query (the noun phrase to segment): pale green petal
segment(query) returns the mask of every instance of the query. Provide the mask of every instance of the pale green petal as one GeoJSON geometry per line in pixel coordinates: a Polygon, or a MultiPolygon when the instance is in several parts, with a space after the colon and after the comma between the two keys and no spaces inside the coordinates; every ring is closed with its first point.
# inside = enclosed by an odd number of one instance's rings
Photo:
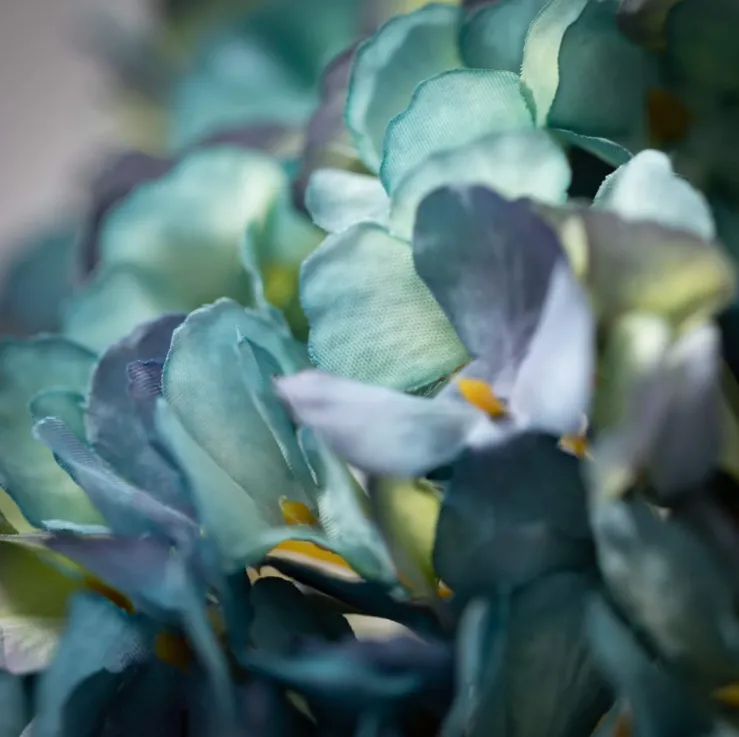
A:
{"type": "Polygon", "coordinates": [[[377,177],[334,169],[319,169],[312,174],[306,193],[306,207],[312,216],[314,223],[329,233],[339,232],[359,222],[368,221],[386,225],[388,215],[389,201],[380,181],[377,177]]]}
{"type": "Polygon", "coordinates": [[[594,200],[594,205],[614,212],[627,219],[636,220],[652,220],[666,226],[687,230],[707,240],[715,238],[716,229],[710,207],[703,194],[673,171],[669,158],[659,151],[647,150],[638,154],[628,163],[619,168],[605,179],[594,200]]]}
{"type": "Polygon", "coordinates": [[[29,402],[41,392],[58,389],[81,393],[85,392],[96,360],[95,355],[80,347],[61,338],[42,337],[29,341],[6,341],[0,345],[0,484],[14,500],[27,520],[32,524],[40,528],[45,520],[63,520],[83,524],[96,524],[102,520],[84,493],[58,465],[50,451],[31,435],[32,419],[29,402]]]}
{"type": "Polygon", "coordinates": [[[457,48],[457,29],[460,18],[460,9],[451,5],[429,4],[411,14],[395,16],[359,47],[355,56],[346,108],[346,120],[363,161],[371,171],[377,171],[381,163],[385,131],[391,119],[405,109],[416,86],[423,81],[446,70],[463,67],[457,48]]]}
{"type": "Polygon", "coordinates": [[[535,110],[535,118],[537,125],[545,125],[559,85],[559,56],[561,44],[566,30],[578,19],[589,0],[551,0],[533,21],[526,36],[521,71],[521,79],[531,95],[535,110]]]}
{"type": "Polygon", "coordinates": [[[386,190],[392,194],[404,176],[431,154],[465,145],[486,134],[490,133],[533,128],[532,116],[524,97],[518,76],[512,73],[484,70],[457,70],[448,72],[428,80],[417,87],[409,106],[390,123],[385,137],[384,154],[380,175],[386,190]]]}
{"type": "Polygon", "coordinates": [[[484,185],[511,199],[526,197],[552,205],[565,204],[571,176],[567,156],[546,132],[534,130],[491,134],[460,148],[434,154],[409,173],[399,184],[392,198],[390,230],[397,236],[409,240],[412,236],[417,207],[427,194],[438,188],[449,185],[484,185]]]}
{"type": "Polygon", "coordinates": [[[554,136],[565,143],[572,145],[592,154],[613,166],[619,166],[628,162],[631,157],[631,152],[622,146],[607,139],[594,136],[585,135],[562,129],[550,129],[554,136]]]}
{"type": "Polygon", "coordinates": [[[408,390],[420,389],[454,370],[467,360],[467,354],[439,306],[414,270],[411,250],[408,244],[394,238],[377,225],[364,223],[330,237],[303,265],[301,280],[302,303],[311,327],[309,349],[313,362],[326,371],[367,382],[408,390]]]}

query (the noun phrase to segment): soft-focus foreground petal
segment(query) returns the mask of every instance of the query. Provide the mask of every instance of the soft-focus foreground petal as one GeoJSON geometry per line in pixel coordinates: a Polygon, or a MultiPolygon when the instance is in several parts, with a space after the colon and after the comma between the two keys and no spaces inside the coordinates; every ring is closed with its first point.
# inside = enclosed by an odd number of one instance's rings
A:
{"type": "MultiPolygon", "coordinates": [[[[551,127],[567,129],[578,133],[610,139],[629,147],[643,146],[645,118],[644,109],[648,91],[658,83],[658,62],[649,52],[633,44],[620,33],[615,20],[619,0],[605,0],[597,2],[588,2],[577,19],[565,31],[557,57],[551,60],[558,68],[558,86],[546,119],[551,127]]],[[[544,17],[543,12],[533,24],[527,43],[533,45],[537,36],[535,29],[544,17]]],[[[528,81],[527,72],[537,68],[526,66],[528,56],[524,54],[524,81],[528,81]]],[[[580,1],[567,3],[560,0],[560,4],[569,6],[582,5],[580,1]]]]}
{"type": "Polygon", "coordinates": [[[312,359],[321,369],[361,381],[367,381],[406,390],[422,388],[456,369],[467,360],[467,354],[434,298],[414,270],[411,250],[406,243],[394,238],[377,225],[364,223],[329,238],[303,264],[301,278],[301,300],[310,325],[309,348],[312,359]]]}
{"type": "Polygon", "coordinates": [[[657,737],[687,737],[697,734],[721,734],[711,730],[713,720],[705,704],[700,703],[685,684],[659,661],[655,662],[652,654],[645,651],[635,635],[602,596],[598,594],[588,605],[586,615],[589,638],[599,667],[628,705],[627,718],[623,718],[623,704],[614,706],[615,713],[606,717],[611,723],[612,731],[603,733],[603,737],[623,735],[625,725],[626,733],[647,734],[657,737]]]}
{"type": "Polygon", "coordinates": [[[101,522],[101,517],[83,492],[57,464],[52,455],[31,433],[32,423],[29,402],[37,394],[45,390],[62,389],[85,393],[96,360],[94,354],[62,338],[40,337],[26,342],[6,341],[0,347],[0,484],[10,495],[31,524],[41,527],[45,520],[61,519],[84,524],[101,522]]]}
{"type": "Polygon", "coordinates": [[[460,18],[460,9],[453,6],[432,3],[412,13],[394,17],[358,48],[354,60],[346,109],[346,120],[363,161],[370,170],[378,172],[383,156],[383,143],[386,129],[391,120],[405,109],[415,88],[423,81],[447,70],[462,67],[457,44],[457,30],[460,18]]]}
{"type": "Polygon", "coordinates": [[[465,689],[459,693],[455,710],[445,726],[443,734],[455,737],[466,735],[477,737],[493,733],[536,736],[543,734],[588,736],[608,706],[609,698],[608,690],[596,668],[585,636],[583,604],[594,581],[590,576],[566,571],[547,576],[517,590],[474,600],[469,604],[463,620],[466,626],[459,636],[469,638],[469,642],[462,641],[467,657],[460,664],[458,676],[463,676],[465,689]],[[488,609],[476,617],[468,616],[484,602],[488,609]],[[536,709],[531,706],[531,693],[536,693],[536,709]]]}
{"type": "Polygon", "coordinates": [[[421,476],[455,458],[473,438],[481,440],[496,437],[499,431],[480,410],[461,402],[441,401],[409,396],[381,387],[372,386],[316,371],[308,371],[277,381],[277,390],[299,422],[315,430],[337,454],[359,469],[375,474],[404,477],[421,476]]]}
{"type": "Polygon", "coordinates": [[[707,687],[714,688],[736,681],[739,674],[739,625],[734,606],[733,586],[721,559],[689,528],[680,520],[661,517],[641,499],[603,501],[595,497],[591,506],[591,518],[600,568],[612,596],[626,616],[645,634],[663,658],[707,687]]]}
{"type": "Polygon", "coordinates": [[[533,128],[534,124],[518,75],[509,72],[464,69],[448,71],[422,82],[415,90],[407,109],[395,117],[388,126],[385,136],[383,158],[380,175],[386,190],[392,194],[405,176],[431,154],[464,145],[490,133],[533,128]]]}
{"type": "Polygon", "coordinates": [[[103,720],[107,704],[117,691],[118,677],[127,667],[143,662],[148,656],[146,636],[137,626],[136,619],[102,597],[84,593],[76,598],[70,611],[68,628],[53,662],[43,675],[38,688],[33,733],[34,737],[52,737],[91,734],[103,720]]]}
{"type": "Polygon", "coordinates": [[[0,671],[0,736],[5,737],[15,737],[24,733],[24,729],[32,717],[32,706],[22,678],[9,673],[0,671]]]}
{"type": "Polygon", "coordinates": [[[319,169],[311,176],[305,196],[305,205],[315,224],[330,233],[339,232],[359,222],[368,221],[385,225],[388,218],[389,200],[379,179],[373,176],[342,171],[337,169],[319,169]]]}
{"type": "Polygon", "coordinates": [[[552,229],[538,216],[527,201],[511,202],[483,186],[441,188],[428,196],[419,206],[413,240],[414,263],[417,271],[441,306],[471,355],[485,360],[496,392],[501,396],[509,397],[518,370],[527,354],[547,302],[552,276],[558,264],[567,268],[565,256],[552,229]]]}
{"type": "Polygon", "coordinates": [[[545,216],[556,228],[563,246],[569,255],[576,273],[582,277],[589,291],[599,320],[609,323],[631,311],[650,313],[667,319],[675,329],[682,330],[700,323],[728,305],[734,297],[735,275],[731,262],[717,244],[709,243],[689,232],[646,221],[629,221],[603,210],[577,208],[563,209],[558,212],[542,207],[545,216]]]}
{"type": "Polygon", "coordinates": [[[565,203],[571,173],[565,154],[549,135],[542,131],[530,130],[488,135],[461,147],[431,155],[404,178],[393,193],[391,205],[390,228],[395,236],[411,240],[418,206],[426,196],[439,187],[454,185],[483,185],[508,198],[530,197],[535,200],[554,205],[565,203]]]}
{"type": "MultiPolygon", "coordinates": [[[[184,315],[168,315],[140,326],[132,333],[110,347],[97,364],[92,379],[86,413],[87,439],[97,454],[131,482],[147,489],[156,498],[183,511],[187,509],[186,493],[180,471],[154,442],[149,419],[142,415],[141,399],[133,395],[128,366],[145,361],[163,362],[167,356],[173,331],[184,321],[184,315]]],[[[159,386],[155,386],[151,404],[159,393],[159,386]]]]}
{"type": "Polygon", "coordinates": [[[555,439],[540,435],[521,435],[498,447],[477,449],[463,458],[455,467],[452,479],[448,482],[438,523],[434,551],[434,565],[437,573],[462,601],[473,596],[483,596],[500,586],[520,586],[557,571],[588,570],[594,562],[585,503],[586,499],[577,459],[558,450],[555,439]]]}
{"type": "Polygon", "coordinates": [[[497,0],[493,2],[488,1],[484,6],[470,14],[462,27],[460,40],[461,52],[466,66],[473,68],[488,68],[519,73],[522,65],[525,38],[531,23],[543,7],[547,4],[547,0],[497,0]]]}
{"type": "Polygon", "coordinates": [[[661,152],[648,150],[640,153],[605,179],[595,197],[594,204],[615,213],[628,220],[651,220],[663,225],[688,231],[708,241],[713,240],[717,233],[710,208],[704,196],[673,171],[669,158],[661,152]]]}
{"type": "Polygon", "coordinates": [[[0,661],[0,670],[11,674],[22,675],[41,671],[49,664],[64,628],[66,614],[70,599],[80,586],[53,567],[38,552],[8,540],[0,542],[0,661]]]}

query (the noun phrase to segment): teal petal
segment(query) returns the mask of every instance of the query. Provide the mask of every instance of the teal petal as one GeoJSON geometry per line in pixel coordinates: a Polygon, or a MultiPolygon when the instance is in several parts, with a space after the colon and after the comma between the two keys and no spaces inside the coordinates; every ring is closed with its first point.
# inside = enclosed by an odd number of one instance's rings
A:
{"type": "Polygon", "coordinates": [[[435,189],[448,185],[472,184],[485,186],[510,199],[525,197],[549,204],[565,204],[571,176],[568,161],[562,149],[544,131],[532,130],[487,135],[465,146],[431,155],[402,180],[393,194],[390,220],[392,233],[409,241],[412,236],[417,207],[423,199],[435,189]]]}
{"type": "Polygon", "coordinates": [[[638,154],[628,163],[619,168],[605,179],[594,200],[594,205],[614,212],[626,219],[637,220],[652,220],[662,225],[688,231],[708,241],[715,239],[716,229],[710,207],[703,194],[673,171],[669,158],[661,152],[648,150],[638,154]]]}
{"type": "Polygon", "coordinates": [[[42,337],[26,342],[7,341],[0,345],[0,484],[14,499],[29,522],[40,527],[44,520],[66,520],[83,524],[97,524],[102,519],[84,493],[57,464],[52,454],[31,435],[32,419],[28,403],[41,392],[57,389],[80,393],[85,393],[96,359],[94,354],[61,338],[42,337]]]}
{"type": "Polygon", "coordinates": [[[306,193],[305,204],[315,224],[330,233],[342,231],[357,223],[367,221],[386,225],[389,201],[380,181],[377,177],[334,169],[319,169],[311,175],[306,193]]]}
{"type": "Polygon", "coordinates": [[[518,74],[521,69],[525,39],[529,26],[548,0],[499,0],[481,8],[470,16],[462,28],[460,39],[461,52],[466,66],[473,68],[484,68],[510,71],[518,74]]]}
{"type": "Polygon", "coordinates": [[[521,79],[533,103],[535,114],[535,121],[538,126],[545,126],[560,83],[559,55],[563,38],[571,24],[576,22],[589,0],[550,0],[531,24],[526,35],[521,70],[521,79]]]}
{"type": "Polygon", "coordinates": [[[645,139],[646,109],[648,91],[659,84],[659,71],[656,57],[648,51],[633,44],[621,33],[616,24],[618,0],[605,0],[589,3],[578,18],[565,32],[558,55],[559,83],[546,119],[550,127],[567,129],[593,137],[599,137],[637,146],[645,139]]]}
{"type": "Polygon", "coordinates": [[[562,129],[552,129],[552,134],[557,138],[565,143],[581,149],[616,167],[627,163],[632,156],[631,152],[622,146],[607,139],[594,136],[585,135],[562,129]]]}
{"type": "Polygon", "coordinates": [[[16,737],[22,734],[32,715],[31,705],[28,701],[27,691],[24,686],[24,682],[21,677],[4,672],[0,672],[0,737],[16,737]]]}
{"type": "Polygon", "coordinates": [[[124,337],[139,324],[149,321],[167,312],[178,311],[180,300],[169,292],[169,288],[160,277],[147,272],[135,266],[114,264],[102,267],[75,295],[69,303],[63,317],[64,334],[71,340],[93,351],[100,352],[124,337]]]}
{"type": "Polygon", "coordinates": [[[392,194],[404,176],[431,154],[461,146],[489,133],[533,128],[532,116],[525,99],[519,78],[514,73],[484,70],[456,70],[443,73],[424,82],[417,87],[407,109],[392,120],[387,129],[384,144],[384,155],[380,175],[387,191],[392,194]]]}
{"type": "Polygon", "coordinates": [[[29,410],[34,424],[48,417],[59,418],[80,440],[84,441],[86,436],[85,425],[85,406],[86,400],[84,394],[64,389],[52,389],[37,394],[29,403],[29,410]]]}
{"type": "Polygon", "coordinates": [[[309,345],[310,356],[318,366],[326,371],[362,381],[408,390],[422,388],[454,370],[467,360],[467,354],[437,303],[415,272],[410,247],[376,225],[364,223],[331,237],[302,265],[301,290],[303,306],[311,327],[309,345]]]}
{"type": "Polygon", "coordinates": [[[447,70],[463,67],[457,45],[457,30],[460,19],[460,9],[451,5],[429,4],[414,12],[394,17],[359,47],[355,55],[346,108],[346,120],[363,162],[372,171],[378,171],[382,160],[385,131],[391,120],[405,109],[415,88],[425,80],[447,70]]]}
{"type": "Polygon", "coordinates": [[[259,389],[258,378],[244,361],[238,350],[240,337],[258,332],[261,327],[246,310],[230,300],[221,300],[190,314],[174,334],[162,376],[162,390],[164,398],[181,423],[184,430],[243,491],[269,520],[282,521],[278,500],[283,495],[294,501],[311,502],[290,471],[282,451],[280,439],[273,435],[254,396],[259,389]]]}

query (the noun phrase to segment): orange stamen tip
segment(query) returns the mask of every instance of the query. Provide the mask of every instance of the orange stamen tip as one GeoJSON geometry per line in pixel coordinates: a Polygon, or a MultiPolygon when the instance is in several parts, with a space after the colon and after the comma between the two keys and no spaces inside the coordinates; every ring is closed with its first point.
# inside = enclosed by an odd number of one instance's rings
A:
{"type": "Polygon", "coordinates": [[[506,408],[502,401],[497,397],[488,383],[482,380],[469,378],[461,378],[457,380],[457,386],[464,399],[474,406],[490,415],[492,417],[499,417],[506,414],[506,408]]]}
{"type": "Polygon", "coordinates": [[[93,576],[85,576],[83,580],[84,587],[106,598],[119,608],[130,614],[135,614],[135,609],[130,599],[120,592],[109,586],[101,580],[93,576]]]}
{"type": "Polygon", "coordinates": [[[343,558],[332,552],[324,549],[310,542],[288,540],[275,547],[270,553],[281,552],[296,553],[314,560],[321,562],[329,563],[349,570],[353,570],[343,558]]]}
{"type": "Polygon", "coordinates": [[[163,631],[156,635],[154,643],[154,651],[157,658],[163,662],[168,664],[181,670],[187,670],[192,658],[192,651],[188,642],[183,636],[169,632],[163,631]]]}
{"type": "Polygon", "coordinates": [[[739,708],[739,683],[732,683],[713,692],[713,699],[725,705],[735,708],[739,708]]]}
{"type": "Polygon", "coordinates": [[[571,435],[562,437],[560,441],[560,448],[565,451],[570,453],[580,458],[585,458],[588,452],[589,446],[586,436],[571,435]]]}
{"type": "Polygon", "coordinates": [[[284,522],[289,526],[302,525],[315,525],[318,521],[309,508],[304,503],[295,501],[289,501],[284,497],[280,499],[280,507],[284,522]]]}
{"type": "Polygon", "coordinates": [[[693,114],[679,97],[667,90],[660,88],[655,88],[648,91],[647,108],[648,130],[654,145],[663,146],[676,143],[684,138],[693,122],[693,114]]]}

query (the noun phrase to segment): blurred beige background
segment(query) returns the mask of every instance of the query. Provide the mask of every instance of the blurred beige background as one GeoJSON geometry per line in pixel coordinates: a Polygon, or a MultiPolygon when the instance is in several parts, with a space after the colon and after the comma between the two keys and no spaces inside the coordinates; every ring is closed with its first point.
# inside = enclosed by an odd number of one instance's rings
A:
{"type": "Polygon", "coordinates": [[[84,22],[91,12],[106,12],[129,28],[146,28],[148,0],[4,0],[0,5],[0,270],[7,261],[9,251],[26,232],[80,206],[88,173],[100,154],[115,143],[117,125],[111,100],[110,84],[103,69],[83,50],[84,22]]]}

